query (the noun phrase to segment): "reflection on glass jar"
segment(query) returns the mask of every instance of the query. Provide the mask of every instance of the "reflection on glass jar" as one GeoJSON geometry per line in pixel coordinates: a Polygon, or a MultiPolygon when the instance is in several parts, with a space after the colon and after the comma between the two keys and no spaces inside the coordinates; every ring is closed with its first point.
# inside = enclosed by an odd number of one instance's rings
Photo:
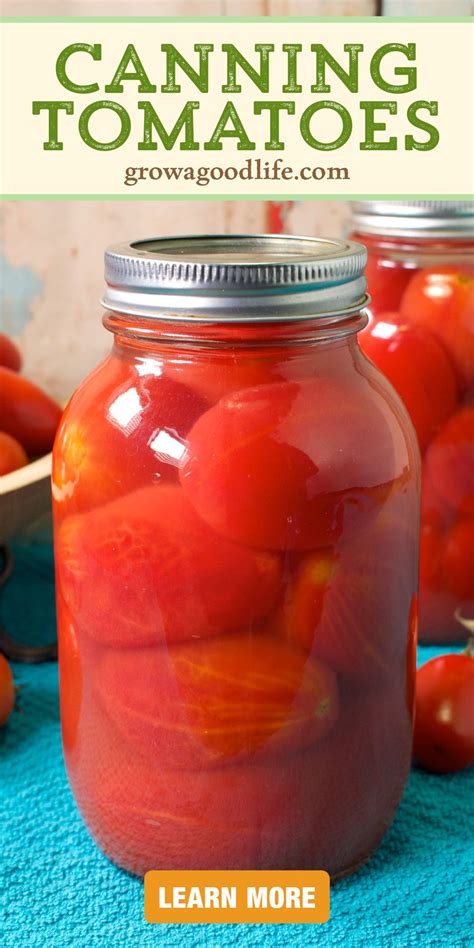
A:
{"type": "Polygon", "coordinates": [[[369,325],[359,338],[364,353],[384,372],[403,400],[414,424],[423,458],[423,492],[420,549],[420,637],[426,641],[462,641],[465,631],[455,617],[457,611],[467,616],[474,615],[474,206],[472,202],[360,202],[354,206],[354,238],[363,240],[370,252],[366,274],[371,299],[369,325]]]}
{"type": "Polygon", "coordinates": [[[152,868],[326,868],[334,875],[346,873],[368,858],[394,816],[410,766],[418,546],[419,454],[409,416],[390,385],[360,351],[356,332],[365,326],[365,249],[356,243],[281,237],[172,239],[120,246],[106,253],[105,325],[115,334],[111,356],[81,385],[67,408],[54,448],[53,481],[59,616],[62,719],[66,762],[76,801],[94,838],[112,860],[139,875],[152,868]]]}

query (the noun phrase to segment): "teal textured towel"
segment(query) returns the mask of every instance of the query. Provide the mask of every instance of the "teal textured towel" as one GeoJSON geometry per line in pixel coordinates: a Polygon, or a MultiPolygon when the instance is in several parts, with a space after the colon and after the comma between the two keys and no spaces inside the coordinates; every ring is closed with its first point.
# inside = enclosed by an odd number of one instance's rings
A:
{"type": "MultiPolygon", "coordinates": [[[[395,822],[371,861],[356,875],[337,884],[333,889],[331,921],[323,926],[149,926],[143,919],[143,891],[141,882],[112,866],[91,841],[77,812],[66,779],[60,743],[56,665],[30,667],[16,665],[15,680],[20,687],[19,710],[0,732],[0,946],[7,948],[146,948],[150,946],[210,946],[216,948],[259,946],[333,946],[339,948],[404,948],[424,946],[455,948],[472,945],[474,841],[474,770],[440,778],[414,770],[395,822]]],[[[49,640],[54,632],[52,553],[49,547],[18,548],[16,576],[2,596],[1,615],[11,632],[35,642],[49,640]]],[[[442,650],[420,648],[421,662],[442,650]]]]}

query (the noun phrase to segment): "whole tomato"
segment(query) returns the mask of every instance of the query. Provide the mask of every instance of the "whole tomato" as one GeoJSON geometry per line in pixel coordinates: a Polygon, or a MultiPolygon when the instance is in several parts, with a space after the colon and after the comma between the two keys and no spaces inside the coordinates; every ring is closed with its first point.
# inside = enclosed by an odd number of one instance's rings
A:
{"type": "Polygon", "coordinates": [[[280,590],[282,569],[279,557],[274,553],[241,547],[216,534],[196,514],[179,486],[164,485],[141,489],[85,514],[66,517],[58,530],[57,547],[58,571],[63,596],[80,629],[104,644],[133,647],[168,643],[213,635],[232,630],[262,617],[274,606],[280,590]]]}
{"type": "Polygon", "coordinates": [[[5,657],[0,652],[0,726],[6,723],[13,709],[15,700],[15,691],[13,677],[10,665],[5,657]]]}
{"type": "Polygon", "coordinates": [[[257,386],[226,396],[200,417],[189,433],[180,476],[184,491],[200,516],[218,532],[232,540],[267,549],[310,549],[332,544],[341,534],[360,529],[390,492],[396,473],[394,438],[383,413],[364,388],[354,391],[340,383],[321,377],[310,380],[257,386]]]}
{"type": "Polygon", "coordinates": [[[0,476],[7,474],[24,466],[28,463],[28,457],[22,445],[12,437],[4,432],[0,431],[0,476]]]}
{"type": "Polygon", "coordinates": [[[3,366],[17,372],[21,370],[22,362],[21,355],[16,345],[9,337],[2,333],[0,333],[0,366],[3,366]]]}
{"type": "Polygon", "coordinates": [[[418,271],[410,281],[403,295],[400,307],[400,313],[411,322],[429,329],[444,345],[452,358],[462,383],[470,390],[474,385],[474,270],[447,265],[418,271]]]}
{"type": "Polygon", "coordinates": [[[468,652],[461,654],[449,654],[432,659],[417,671],[414,741],[414,757],[421,766],[435,773],[448,773],[463,769],[474,763],[474,657],[468,652]]]}
{"type": "Polygon", "coordinates": [[[365,273],[371,298],[369,309],[373,315],[397,309],[405,289],[409,282],[413,271],[396,265],[391,261],[380,257],[376,254],[369,252],[368,260],[365,273]]]}
{"type": "Polygon", "coordinates": [[[208,406],[201,396],[180,381],[153,373],[154,365],[136,364],[109,357],[92,379],[78,389],[65,412],[58,431],[53,458],[52,490],[54,498],[63,514],[83,512],[146,485],[177,481],[180,457],[184,450],[184,438],[191,425],[208,406]]]}
{"type": "Polygon", "coordinates": [[[474,517],[474,407],[464,407],[449,418],[429,447],[426,454],[426,470],[434,488],[443,499],[456,512],[474,517]]]}
{"type": "Polygon", "coordinates": [[[51,450],[61,414],[61,407],[37,386],[11,369],[0,367],[0,428],[21,443],[29,456],[43,455],[51,450]]]}
{"type": "Polygon", "coordinates": [[[458,398],[457,382],[454,370],[444,349],[436,337],[423,327],[411,324],[396,313],[383,313],[359,335],[360,346],[367,357],[372,360],[390,381],[403,401],[409,413],[417,434],[421,450],[425,449],[442,425],[454,411],[458,398]]]}
{"type": "Polygon", "coordinates": [[[130,742],[146,756],[152,746],[164,767],[193,770],[237,760],[245,761],[283,755],[308,746],[324,737],[333,727],[338,715],[338,691],[335,675],[327,666],[301,649],[274,637],[259,635],[249,636],[244,629],[235,635],[185,643],[171,647],[166,655],[155,648],[139,650],[108,650],[98,668],[97,681],[104,706],[125,741],[130,742]]]}

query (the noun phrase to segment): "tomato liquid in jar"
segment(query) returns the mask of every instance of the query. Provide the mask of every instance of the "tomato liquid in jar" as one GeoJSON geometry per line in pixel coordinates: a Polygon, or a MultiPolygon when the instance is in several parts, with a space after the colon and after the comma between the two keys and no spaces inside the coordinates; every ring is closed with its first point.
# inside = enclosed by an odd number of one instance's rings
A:
{"type": "Polygon", "coordinates": [[[357,333],[365,324],[365,248],[354,242],[281,237],[212,237],[149,240],[110,249],[106,255],[105,325],[115,335],[111,354],[76,391],[65,413],[55,445],[53,471],[62,726],[67,769],[77,804],[94,839],[113,861],[137,875],[151,869],[325,868],[335,876],[351,871],[368,858],[394,816],[410,766],[418,551],[419,457],[414,431],[400,398],[358,348],[357,333]]]}
{"type": "Polygon", "coordinates": [[[474,206],[472,202],[361,202],[354,205],[354,238],[364,240],[369,252],[366,274],[371,297],[369,326],[358,337],[363,351],[386,375],[403,399],[416,429],[423,460],[423,482],[420,551],[420,638],[425,641],[446,642],[465,639],[465,631],[456,616],[474,617],[474,206]]]}

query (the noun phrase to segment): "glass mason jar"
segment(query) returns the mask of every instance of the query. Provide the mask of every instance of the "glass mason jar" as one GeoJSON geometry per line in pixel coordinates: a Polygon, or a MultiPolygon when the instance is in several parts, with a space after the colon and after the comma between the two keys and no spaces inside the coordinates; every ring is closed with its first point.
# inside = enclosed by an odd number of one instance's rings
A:
{"type": "Polygon", "coordinates": [[[96,842],[114,862],[139,875],[152,868],[325,868],[335,875],[351,871],[371,854],[394,815],[410,766],[416,606],[419,484],[419,455],[411,422],[395,391],[358,348],[356,332],[365,325],[365,249],[356,243],[283,237],[212,237],[152,239],[110,249],[106,255],[105,325],[115,335],[111,354],[76,391],[65,413],[55,445],[53,479],[63,741],[69,777],[80,810],[96,842]]]}
{"type": "Polygon", "coordinates": [[[362,350],[386,375],[403,399],[416,429],[423,460],[423,483],[420,550],[420,638],[425,641],[453,641],[465,639],[465,632],[456,615],[474,616],[474,204],[471,202],[361,202],[354,205],[354,238],[363,240],[368,248],[367,286],[372,297],[370,326],[359,336],[362,350]]]}

